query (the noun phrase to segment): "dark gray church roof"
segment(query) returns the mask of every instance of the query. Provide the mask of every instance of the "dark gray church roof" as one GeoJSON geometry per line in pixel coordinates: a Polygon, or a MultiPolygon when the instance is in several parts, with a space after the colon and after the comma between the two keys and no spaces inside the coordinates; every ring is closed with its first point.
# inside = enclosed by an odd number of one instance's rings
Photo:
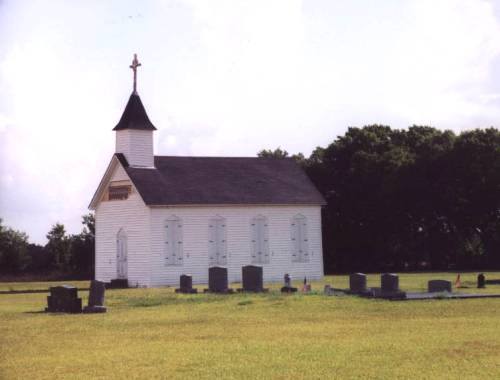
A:
{"type": "Polygon", "coordinates": [[[142,198],[147,205],[187,205],[260,204],[264,205],[273,204],[325,204],[325,200],[304,172],[292,158],[281,159],[249,157],[197,157],[155,156],[155,168],[139,168],[129,166],[124,155],[119,153],[115,155],[123,166],[137,189],[142,198]]]}
{"type": "Polygon", "coordinates": [[[146,130],[156,130],[156,129],[149,119],[146,112],[141,100],[137,93],[132,93],[127,104],[119,122],[114,128],[114,131],[127,129],[146,130]]]}

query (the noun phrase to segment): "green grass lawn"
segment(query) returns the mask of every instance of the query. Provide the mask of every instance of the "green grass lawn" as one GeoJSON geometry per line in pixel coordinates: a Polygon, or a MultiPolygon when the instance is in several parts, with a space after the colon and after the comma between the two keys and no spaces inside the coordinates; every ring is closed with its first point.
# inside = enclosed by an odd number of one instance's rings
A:
{"type": "MultiPolygon", "coordinates": [[[[0,379],[69,379],[108,378],[117,379],[234,378],[257,379],[271,378],[284,379],[294,378],[321,379],[369,378],[378,379],[399,378],[469,378],[500,379],[500,299],[442,300],[398,302],[364,299],[348,296],[330,297],[320,294],[324,284],[329,283],[336,287],[347,287],[347,276],[327,276],[323,282],[314,282],[312,294],[282,295],[278,292],[279,284],[272,285],[269,294],[253,295],[176,295],[172,288],[108,290],[106,294],[107,314],[85,315],[47,314],[39,312],[45,307],[47,294],[22,294],[0,295],[0,379]]],[[[424,291],[429,279],[438,278],[454,280],[456,275],[452,273],[401,274],[400,285],[403,290],[424,291]]],[[[483,290],[475,289],[476,273],[462,274],[463,293],[500,293],[500,285],[492,285],[483,290]]],[[[5,283],[0,285],[1,290],[47,287],[47,283],[5,283]]],[[[379,275],[369,276],[369,286],[379,286],[379,275]]],[[[487,273],[486,278],[500,278],[500,273],[487,273]]],[[[80,287],[87,287],[89,282],[74,282],[80,287]]],[[[81,295],[87,303],[87,292],[80,291],[81,295]]]]}

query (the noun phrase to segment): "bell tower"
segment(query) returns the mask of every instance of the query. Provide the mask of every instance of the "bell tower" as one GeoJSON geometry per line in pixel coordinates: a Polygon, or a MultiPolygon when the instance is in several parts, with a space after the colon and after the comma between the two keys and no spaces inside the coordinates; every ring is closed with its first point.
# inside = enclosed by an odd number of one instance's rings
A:
{"type": "Polygon", "coordinates": [[[134,76],[133,91],[118,124],[113,129],[116,133],[116,145],[115,152],[124,154],[130,166],[135,167],[154,167],[153,137],[153,133],[156,129],[149,119],[141,100],[137,92],[137,68],[142,65],[138,61],[136,53],[130,67],[133,71],[134,76]]]}

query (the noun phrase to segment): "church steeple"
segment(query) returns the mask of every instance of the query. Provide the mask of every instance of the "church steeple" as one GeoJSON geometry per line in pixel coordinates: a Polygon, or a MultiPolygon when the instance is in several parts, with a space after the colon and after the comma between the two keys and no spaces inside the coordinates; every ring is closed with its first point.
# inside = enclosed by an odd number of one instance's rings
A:
{"type": "Polygon", "coordinates": [[[137,68],[142,65],[140,64],[137,58],[137,54],[134,54],[134,58],[131,65],[129,66],[133,71],[133,91],[131,95],[120,120],[113,130],[133,129],[146,130],[156,130],[156,129],[149,119],[141,100],[137,92],[137,68]]]}
{"type": "Polygon", "coordinates": [[[135,53],[131,67],[134,73],[133,91],[122,115],[118,123],[113,129],[116,133],[116,153],[123,153],[125,156],[130,166],[143,167],[154,167],[153,140],[153,131],[156,130],[155,126],[151,123],[140,98],[137,92],[137,67],[141,66],[137,59],[137,55],[135,53]]]}
{"type": "Polygon", "coordinates": [[[115,131],[127,129],[146,130],[156,130],[155,126],[150,121],[145,109],[139,96],[137,93],[132,93],[121,117],[120,120],[113,130],[115,131]]]}

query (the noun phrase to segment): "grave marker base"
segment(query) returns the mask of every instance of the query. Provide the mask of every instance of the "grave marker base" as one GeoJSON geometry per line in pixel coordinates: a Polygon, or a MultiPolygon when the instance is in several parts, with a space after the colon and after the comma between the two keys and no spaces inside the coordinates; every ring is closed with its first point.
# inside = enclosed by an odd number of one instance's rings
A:
{"type": "Polygon", "coordinates": [[[198,290],[193,288],[189,289],[177,288],[176,290],[175,288],[175,293],[190,294],[197,294],[198,292],[198,290]]]}
{"type": "Polygon", "coordinates": [[[294,287],[284,286],[281,289],[281,293],[294,293],[298,291],[298,289],[294,287]]]}
{"type": "Polygon", "coordinates": [[[107,308],[104,306],[99,306],[95,305],[97,306],[85,306],[83,309],[83,313],[105,313],[107,312],[107,308]]]}
{"type": "Polygon", "coordinates": [[[238,287],[237,292],[244,293],[242,292],[253,293],[269,292],[269,289],[267,288],[263,288],[259,290],[258,289],[254,290],[248,290],[243,288],[239,288],[238,287]]]}
{"type": "Polygon", "coordinates": [[[204,289],[203,292],[206,293],[223,294],[230,294],[234,293],[234,289],[228,288],[229,289],[222,290],[218,290],[204,289]]]}

